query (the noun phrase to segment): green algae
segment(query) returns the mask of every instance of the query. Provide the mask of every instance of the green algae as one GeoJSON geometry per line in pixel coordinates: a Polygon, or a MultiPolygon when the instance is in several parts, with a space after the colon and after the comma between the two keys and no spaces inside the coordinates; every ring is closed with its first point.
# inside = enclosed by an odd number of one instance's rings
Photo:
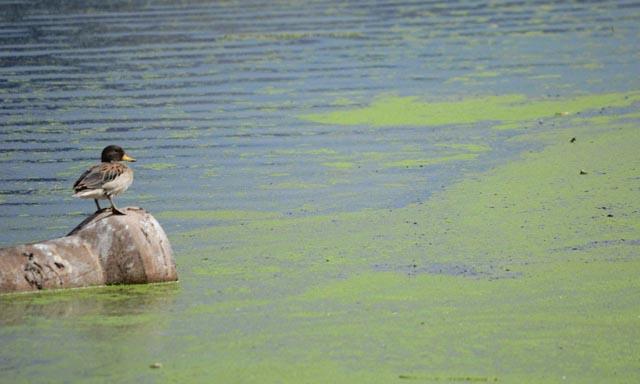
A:
{"type": "Polygon", "coordinates": [[[249,220],[253,221],[257,220],[274,219],[281,217],[278,213],[258,211],[221,210],[198,210],[196,211],[163,211],[157,214],[158,218],[165,219],[194,220],[207,220],[230,221],[245,221],[249,220]]]}
{"type": "Polygon", "coordinates": [[[465,84],[477,83],[479,79],[493,78],[498,77],[500,73],[493,71],[480,71],[461,76],[457,76],[449,79],[446,83],[459,82],[465,84]]]}
{"type": "MultiPolygon", "coordinates": [[[[251,21],[248,34],[233,19],[238,10],[221,1],[212,8],[170,8],[170,23],[177,35],[169,51],[153,41],[152,29],[146,27],[140,40],[149,41],[131,62],[145,78],[155,71],[168,79],[152,84],[124,83],[121,75],[107,79],[119,90],[145,95],[160,85],[159,98],[176,91],[199,96],[182,101],[173,96],[157,108],[185,109],[184,120],[158,131],[154,122],[142,122],[139,145],[154,145],[146,136],[192,121],[220,132],[200,139],[213,141],[233,160],[234,151],[224,150],[225,144],[253,150],[257,159],[274,145],[298,142],[333,146],[350,157],[330,154],[272,161],[280,170],[271,176],[331,185],[320,173],[346,177],[394,162],[477,154],[479,158],[440,163],[450,177],[441,183],[448,188],[422,204],[385,210],[290,218],[273,211],[271,217],[242,212],[208,222],[220,212],[169,212],[169,218],[202,227],[186,234],[170,229],[185,289],[179,300],[156,307],[131,304],[124,311],[151,311],[158,316],[127,325],[105,322],[91,328],[92,317],[117,318],[108,304],[78,321],[72,304],[51,323],[28,318],[21,333],[5,328],[2,381],[14,382],[18,371],[23,381],[100,382],[327,382],[332,383],[421,382],[637,382],[637,266],[633,238],[601,240],[582,236],[576,222],[614,223],[636,197],[614,195],[612,204],[590,209],[609,195],[589,196],[591,185],[623,180],[625,188],[635,188],[634,179],[620,176],[604,181],[607,158],[584,166],[580,151],[599,151],[599,146],[582,147],[602,131],[576,128],[580,124],[612,126],[606,119],[582,121],[542,114],[529,120],[480,120],[479,130],[493,124],[515,130],[537,128],[537,118],[574,127],[518,137],[505,143],[489,139],[494,152],[438,145],[441,138],[458,143],[474,136],[472,127],[459,127],[425,145],[402,149],[386,144],[418,129],[354,130],[363,136],[354,147],[339,127],[295,126],[289,115],[303,109],[346,111],[373,101],[371,92],[395,88],[407,94],[458,92],[465,99],[476,92],[519,89],[534,94],[627,87],[622,81],[590,87],[589,79],[611,80],[613,71],[635,83],[628,57],[634,46],[633,7],[625,7],[622,20],[601,4],[561,6],[540,3],[438,4],[415,2],[353,6],[316,4],[299,13],[297,1],[257,8],[273,28],[263,31],[251,21]],[[506,146],[538,150],[541,141],[578,157],[572,160],[553,151],[523,156],[517,163],[535,163],[533,167],[497,168],[487,173],[473,173],[471,165],[494,167],[507,159],[506,146]],[[558,241],[544,216],[550,221],[575,208],[584,213],[559,223],[563,236],[571,241],[558,241]],[[328,29],[358,30],[354,45],[336,44],[328,29]],[[258,105],[279,98],[297,101],[280,115],[258,105]],[[207,32],[206,13],[214,12],[222,22],[213,35],[207,32]],[[265,141],[238,137],[227,141],[222,134],[261,134],[267,125],[265,141]],[[292,129],[303,135],[300,141],[267,135],[292,129]],[[177,17],[184,12],[196,24],[195,41],[188,41],[190,25],[177,17]],[[377,143],[364,149],[383,151],[368,158],[357,153],[372,137],[377,143]],[[604,70],[570,70],[595,62],[605,63],[604,70]],[[472,274],[448,273],[442,265],[468,268],[472,274]],[[287,165],[301,160],[309,174],[299,180],[300,170],[287,165]],[[154,65],[155,55],[171,57],[170,66],[154,65]],[[477,178],[478,184],[467,180],[450,188],[448,182],[459,177],[477,178]],[[551,185],[567,179],[574,191],[551,185]],[[280,94],[280,87],[292,88],[285,97],[263,97],[280,94]],[[163,369],[149,370],[149,363],[162,362],[163,369]],[[353,163],[357,168],[331,166],[337,163],[353,163]],[[611,33],[603,20],[616,20],[611,33]],[[292,46],[293,39],[315,40],[292,46]],[[233,33],[222,35],[229,20],[233,33]],[[331,15],[331,22],[321,23],[321,15],[331,15]],[[200,112],[214,104],[215,114],[200,112]],[[523,181],[530,190],[512,188],[523,181]],[[180,65],[180,56],[196,65],[180,65]],[[530,210],[538,219],[527,222],[530,210]],[[242,146],[248,141],[265,147],[242,146]],[[29,357],[12,360],[11,354],[29,357]],[[550,153],[549,163],[539,160],[550,153]],[[255,124],[266,115],[266,124],[255,124]]],[[[385,175],[412,175],[408,178],[372,178],[367,188],[358,189],[364,200],[379,202],[367,192],[395,184],[410,201],[430,179],[430,169],[418,172],[387,168],[385,175]]],[[[212,190],[181,197],[177,189],[173,205],[239,206],[232,187],[228,199],[217,201],[212,190]]],[[[218,176],[216,190],[253,166],[247,165],[236,174],[236,162],[221,161],[225,166],[202,174],[206,177],[218,176]]],[[[326,213],[329,188],[305,188],[310,200],[326,213]]],[[[95,104],[103,109],[111,86],[101,89],[99,80],[84,82],[88,89],[100,91],[95,104]]],[[[83,114],[107,118],[108,111],[94,110],[83,114]]],[[[125,117],[148,116],[141,108],[125,117]]],[[[128,44],[126,32],[115,41],[128,44]]],[[[630,158],[629,147],[622,148],[624,158],[630,158]]],[[[518,132],[499,132],[502,139],[518,132]]],[[[136,184],[145,191],[143,176],[136,184]]],[[[277,200],[281,191],[269,191],[277,200]]]]}
{"type": "Polygon", "coordinates": [[[356,165],[352,162],[340,161],[337,161],[333,162],[324,162],[321,164],[327,167],[338,169],[350,169],[354,167],[356,165]]]}
{"type": "Polygon", "coordinates": [[[282,172],[275,172],[273,173],[269,173],[269,175],[268,176],[273,178],[274,177],[287,177],[292,175],[290,173],[282,172]]]}
{"type": "Polygon", "coordinates": [[[493,126],[493,129],[500,131],[503,130],[508,130],[521,129],[525,123],[523,122],[510,122],[508,123],[500,124],[493,126]]]}
{"type": "Polygon", "coordinates": [[[320,114],[310,114],[301,116],[302,119],[323,124],[344,125],[368,125],[376,127],[401,126],[430,126],[460,124],[470,124],[486,121],[499,121],[507,124],[556,116],[556,114],[565,112],[574,113],[607,107],[626,107],[640,100],[640,93],[636,92],[576,96],[564,98],[529,98],[524,95],[487,96],[463,98],[456,100],[429,102],[423,101],[415,97],[384,96],[377,99],[369,106],[362,108],[348,109],[320,114]]]}
{"type": "Polygon", "coordinates": [[[174,131],[169,134],[168,137],[174,139],[197,139],[201,132],[196,129],[190,128],[192,129],[186,129],[178,131],[174,131]]]}
{"type": "MultiPolygon", "coordinates": [[[[40,302],[1,297],[3,329],[6,334],[22,324],[44,339],[53,329],[63,327],[74,341],[58,340],[40,353],[55,357],[58,348],[70,347],[80,339],[96,340],[77,357],[51,364],[59,372],[93,372],[86,382],[116,381],[200,382],[205,377],[223,382],[365,382],[430,381],[565,382],[636,381],[640,378],[636,368],[640,353],[635,341],[640,334],[638,288],[640,224],[637,220],[640,160],[637,156],[640,136],[635,124],[597,117],[586,119],[566,118],[564,127],[516,136],[512,142],[546,144],[545,150],[526,153],[511,163],[473,175],[419,203],[396,209],[376,209],[294,217],[275,212],[245,211],[164,211],[158,218],[187,221],[200,227],[171,235],[184,288],[156,295],[148,291],[90,290],[77,299],[68,294],[43,296],[40,302]],[[119,370],[83,356],[118,356],[119,370]],[[147,369],[156,360],[164,365],[160,371],[147,369]]],[[[442,158],[420,158],[420,146],[402,147],[418,164],[461,155],[460,162],[491,151],[487,144],[455,142],[436,144],[442,158]]],[[[353,163],[368,159],[391,164],[400,154],[363,153],[353,163]]],[[[32,352],[15,340],[3,347],[30,356],[32,352]]],[[[289,188],[325,188],[293,181],[274,185],[289,188]]],[[[290,155],[334,156],[338,153],[311,153],[302,148],[290,155]]],[[[39,372],[36,364],[23,370],[24,378],[39,372]]]]}
{"type": "MultiPolygon", "coordinates": [[[[381,162],[381,166],[385,168],[418,168],[445,163],[461,161],[468,161],[476,159],[482,153],[491,151],[491,147],[482,144],[460,143],[438,143],[434,145],[447,151],[444,155],[437,157],[423,158],[424,151],[419,148],[408,147],[403,149],[401,157],[406,157],[408,154],[413,156],[399,160],[395,159],[381,162]]],[[[388,153],[385,157],[390,157],[388,153]]],[[[379,161],[382,157],[378,157],[379,161]]]]}
{"type": "Polygon", "coordinates": [[[338,152],[332,149],[326,148],[306,148],[308,149],[300,148],[293,149],[282,149],[274,150],[269,153],[272,155],[283,156],[283,155],[287,156],[296,155],[336,155],[338,152]]]}
{"type": "Polygon", "coordinates": [[[75,320],[78,326],[104,327],[107,328],[117,328],[121,327],[125,328],[138,327],[143,327],[153,322],[158,320],[156,316],[148,313],[142,314],[123,314],[107,316],[101,313],[93,315],[86,315],[78,316],[75,320]]]}
{"type": "Polygon", "coordinates": [[[179,285],[175,282],[167,282],[165,283],[154,283],[135,285],[119,285],[97,286],[52,290],[45,290],[34,292],[29,292],[11,293],[0,295],[8,303],[27,303],[33,305],[37,305],[54,304],[67,301],[74,301],[78,299],[96,300],[115,301],[126,300],[135,297],[142,297],[150,295],[156,295],[160,297],[174,293],[179,289],[179,285]]]}
{"type": "Polygon", "coordinates": [[[440,157],[436,158],[422,159],[409,159],[397,161],[389,162],[385,163],[384,166],[390,168],[406,168],[421,167],[438,164],[455,161],[466,161],[475,159],[478,155],[474,153],[462,153],[453,155],[440,157]]]}
{"type": "MultiPolygon", "coordinates": [[[[225,368],[226,360],[194,368],[200,374],[218,372],[223,379],[231,379],[258,356],[270,355],[269,365],[278,367],[279,375],[265,374],[266,382],[292,377],[302,367],[316,373],[331,366],[331,373],[318,373],[309,382],[348,381],[364,377],[370,382],[418,379],[478,378],[503,382],[583,382],[639,378],[634,367],[640,356],[635,340],[640,334],[637,296],[640,261],[636,258],[640,236],[637,204],[640,132],[631,125],[603,125],[595,123],[562,128],[562,137],[577,136],[579,141],[557,140],[558,130],[522,136],[518,139],[551,144],[540,152],[525,154],[517,161],[467,179],[433,196],[427,202],[393,210],[369,210],[328,215],[271,219],[197,229],[182,234],[191,239],[236,239],[222,248],[199,251],[216,255],[215,263],[198,267],[198,275],[232,279],[236,286],[230,306],[202,305],[193,309],[202,316],[224,316],[231,308],[247,317],[275,316],[274,322],[262,323],[260,332],[242,336],[243,344],[232,344],[227,351],[239,368],[225,368]],[[294,292],[273,296],[273,292],[282,292],[282,280],[294,292]],[[248,342],[256,355],[242,356],[248,342]]],[[[167,375],[181,379],[188,362],[180,358],[167,375]]]]}
{"type": "Polygon", "coordinates": [[[448,227],[451,235],[464,236],[466,245],[471,249],[476,247],[485,248],[488,242],[494,241],[491,234],[501,232],[501,251],[520,250],[518,254],[511,257],[520,257],[525,248],[527,253],[546,254],[549,246],[553,244],[552,248],[566,247],[595,240],[606,240],[638,237],[639,224],[631,213],[634,209],[634,175],[640,164],[631,154],[635,145],[640,141],[640,135],[636,129],[611,129],[608,133],[576,128],[562,133],[569,136],[588,137],[588,142],[572,143],[568,140],[549,148],[540,154],[532,154],[525,157],[527,161],[510,164],[502,168],[499,174],[490,174],[481,181],[468,181],[454,186],[449,193],[461,193],[465,191],[474,191],[474,199],[461,199],[452,203],[437,201],[439,207],[465,212],[465,220],[448,227]],[[616,214],[597,207],[627,207],[627,212],[610,217],[606,214],[616,214]],[[580,175],[580,170],[587,170],[588,175],[580,175]],[[486,222],[491,223],[491,230],[486,227],[486,222]]]}
{"type": "Polygon", "coordinates": [[[577,116],[573,118],[575,124],[603,125],[609,125],[622,123],[624,122],[637,120],[640,116],[640,112],[634,111],[617,113],[613,115],[601,115],[585,117],[581,117],[577,116]]]}
{"type": "Polygon", "coordinates": [[[141,165],[140,164],[140,168],[152,170],[157,171],[159,171],[176,168],[176,164],[170,163],[156,162],[154,163],[149,163],[141,165]]]}
{"type": "Polygon", "coordinates": [[[460,143],[440,143],[435,146],[446,148],[457,149],[464,150],[470,152],[477,152],[475,153],[487,152],[491,150],[490,146],[480,144],[460,143]]]}

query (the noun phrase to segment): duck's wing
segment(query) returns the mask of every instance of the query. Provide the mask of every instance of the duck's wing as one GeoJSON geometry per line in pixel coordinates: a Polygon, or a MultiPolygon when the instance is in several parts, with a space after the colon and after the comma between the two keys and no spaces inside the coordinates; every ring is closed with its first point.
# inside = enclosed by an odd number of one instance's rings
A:
{"type": "Polygon", "coordinates": [[[101,188],[104,184],[114,180],[127,171],[127,166],[120,163],[101,163],[90,168],[85,171],[74,184],[73,187],[74,191],[77,192],[88,189],[96,189],[101,188]]]}

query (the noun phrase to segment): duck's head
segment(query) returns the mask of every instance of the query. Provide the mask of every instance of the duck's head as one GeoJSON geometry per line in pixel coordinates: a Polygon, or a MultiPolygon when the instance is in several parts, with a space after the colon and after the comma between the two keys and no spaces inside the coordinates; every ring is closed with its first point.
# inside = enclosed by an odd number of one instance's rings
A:
{"type": "Polygon", "coordinates": [[[101,162],[109,162],[126,161],[135,162],[136,160],[125,153],[125,152],[120,146],[114,145],[109,145],[103,149],[101,156],[101,162]]]}

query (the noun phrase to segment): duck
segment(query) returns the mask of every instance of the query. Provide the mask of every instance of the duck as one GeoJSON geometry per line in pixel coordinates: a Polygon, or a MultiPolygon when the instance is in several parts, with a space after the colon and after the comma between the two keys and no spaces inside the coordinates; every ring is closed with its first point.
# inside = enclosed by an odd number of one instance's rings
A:
{"type": "Polygon", "coordinates": [[[126,191],[133,182],[133,170],[122,162],[136,162],[135,158],[129,156],[119,145],[109,145],[102,150],[101,157],[101,163],[95,165],[86,170],[77,180],[73,186],[74,193],[73,197],[84,199],[94,199],[98,213],[104,209],[99,205],[99,200],[109,200],[111,207],[112,213],[118,215],[126,215],[126,213],[116,207],[112,198],[126,191]]]}

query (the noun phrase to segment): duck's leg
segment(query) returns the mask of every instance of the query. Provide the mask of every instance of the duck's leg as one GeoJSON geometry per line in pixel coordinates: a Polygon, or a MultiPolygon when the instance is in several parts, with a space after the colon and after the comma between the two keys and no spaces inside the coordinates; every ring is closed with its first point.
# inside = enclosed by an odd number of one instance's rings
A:
{"type": "Polygon", "coordinates": [[[102,210],[102,208],[101,208],[97,199],[94,199],[94,201],[97,207],[97,212],[102,210]]]}
{"type": "Polygon", "coordinates": [[[111,207],[113,214],[121,215],[125,215],[127,214],[117,208],[112,199],[110,195],[107,195],[107,197],[110,203],[111,203],[111,207]]]}

